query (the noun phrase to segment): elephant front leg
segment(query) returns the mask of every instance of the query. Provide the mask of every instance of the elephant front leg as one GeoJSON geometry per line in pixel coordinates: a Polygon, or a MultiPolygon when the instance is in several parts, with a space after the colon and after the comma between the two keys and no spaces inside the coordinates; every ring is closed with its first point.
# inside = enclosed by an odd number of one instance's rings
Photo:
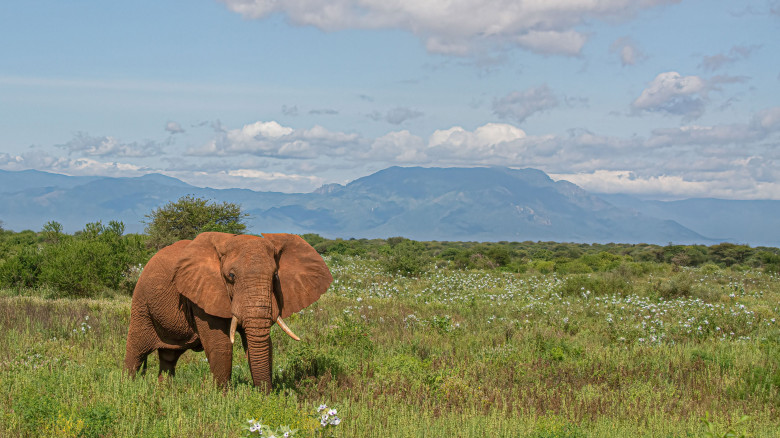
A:
{"type": "Polygon", "coordinates": [[[209,364],[210,369],[215,381],[219,386],[223,387],[227,386],[231,379],[232,369],[233,344],[230,342],[228,332],[229,330],[230,320],[215,317],[207,314],[200,309],[196,307],[193,312],[198,333],[209,364]]]}

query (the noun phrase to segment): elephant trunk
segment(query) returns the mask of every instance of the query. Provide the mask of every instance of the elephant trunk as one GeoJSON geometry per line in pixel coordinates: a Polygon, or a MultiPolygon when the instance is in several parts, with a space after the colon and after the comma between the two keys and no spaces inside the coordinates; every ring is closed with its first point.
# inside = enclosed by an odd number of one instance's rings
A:
{"type": "Polygon", "coordinates": [[[261,328],[248,323],[249,327],[245,327],[245,331],[247,340],[249,366],[254,385],[262,388],[265,392],[269,392],[272,388],[272,361],[273,351],[270,336],[270,327],[261,328]]]}

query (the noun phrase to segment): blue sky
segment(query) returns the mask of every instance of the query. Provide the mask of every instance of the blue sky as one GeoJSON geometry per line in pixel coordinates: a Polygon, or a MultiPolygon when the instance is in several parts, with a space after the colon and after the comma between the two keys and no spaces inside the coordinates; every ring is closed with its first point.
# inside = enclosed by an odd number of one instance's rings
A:
{"type": "Polygon", "coordinates": [[[326,183],[344,183],[389,166],[487,166],[534,167],[595,192],[627,193],[664,199],[704,197],[739,199],[780,199],[780,1],[590,0],[531,1],[349,0],[231,0],[102,2],[76,1],[4,2],[0,7],[0,170],[36,169],[72,175],[136,176],[157,171],[199,186],[247,188],[264,191],[308,192],[326,183]]]}

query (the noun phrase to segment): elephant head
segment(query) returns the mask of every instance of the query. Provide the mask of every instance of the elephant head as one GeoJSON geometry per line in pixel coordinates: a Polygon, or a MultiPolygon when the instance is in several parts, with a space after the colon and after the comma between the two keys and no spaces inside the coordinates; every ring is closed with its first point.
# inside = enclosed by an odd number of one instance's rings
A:
{"type": "Polygon", "coordinates": [[[245,335],[250,370],[254,384],[270,390],[272,370],[272,348],[269,334],[271,325],[275,322],[294,339],[299,340],[287,327],[282,319],[312,304],[325,292],[333,279],[321,256],[299,236],[290,234],[266,234],[261,237],[211,232],[199,234],[184,250],[175,270],[174,283],[180,293],[210,316],[222,319],[231,319],[229,338],[232,344],[237,326],[242,326],[245,335]]]}

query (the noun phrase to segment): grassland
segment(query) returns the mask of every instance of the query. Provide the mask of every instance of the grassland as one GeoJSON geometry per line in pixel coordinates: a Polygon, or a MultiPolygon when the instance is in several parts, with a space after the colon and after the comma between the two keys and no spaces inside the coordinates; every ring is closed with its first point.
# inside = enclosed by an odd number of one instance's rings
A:
{"type": "Polygon", "coordinates": [[[533,270],[521,274],[487,270],[458,270],[442,263],[415,278],[386,274],[376,261],[349,256],[327,256],[335,280],[328,294],[287,322],[304,340],[299,344],[273,329],[275,392],[267,397],[252,388],[243,352],[236,347],[232,387],[225,393],[214,387],[203,353],[187,352],[180,361],[175,378],[157,382],[156,357],[150,357],[150,373],[131,382],[121,371],[130,304],[127,295],[98,299],[49,299],[47,290],[0,290],[0,436],[131,436],[242,437],[247,418],[261,418],[265,424],[292,426],[300,437],[315,434],[319,423],[310,416],[321,402],[338,409],[343,422],[334,429],[342,437],[447,437],[451,436],[546,437],[661,437],[704,436],[706,412],[722,434],[744,414],[751,418],[734,429],[755,437],[778,437],[780,413],[780,277],[765,272],[715,267],[681,268],[659,263],[624,263],[609,271],[586,274],[541,274],[533,270]]]}

